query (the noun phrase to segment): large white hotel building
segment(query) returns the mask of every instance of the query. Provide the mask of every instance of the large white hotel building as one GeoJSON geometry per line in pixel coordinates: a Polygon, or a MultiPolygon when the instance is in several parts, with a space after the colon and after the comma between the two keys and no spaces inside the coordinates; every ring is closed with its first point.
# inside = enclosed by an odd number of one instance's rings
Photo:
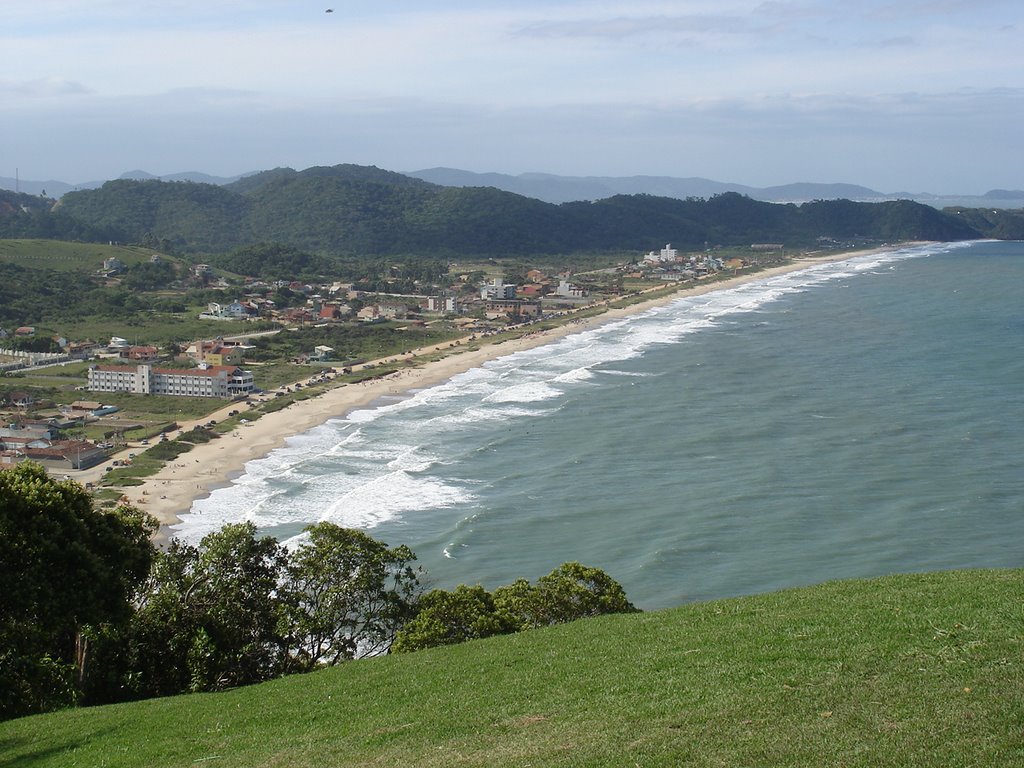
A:
{"type": "Polygon", "coordinates": [[[192,369],[174,369],[158,368],[145,364],[134,366],[116,366],[94,365],[88,371],[88,390],[99,392],[125,392],[144,394],[223,398],[227,399],[252,392],[254,388],[254,378],[251,372],[236,366],[202,366],[192,369]]]}

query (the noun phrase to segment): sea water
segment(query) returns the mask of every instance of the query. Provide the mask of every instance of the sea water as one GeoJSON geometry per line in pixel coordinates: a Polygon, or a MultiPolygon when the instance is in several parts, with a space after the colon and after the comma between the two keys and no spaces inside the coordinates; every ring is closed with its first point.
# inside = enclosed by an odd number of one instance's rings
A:
{"type": "Polygon", "coordinates": [[[305,525],[323,520],[366,530],[391,545],[407,544],[416,552],[431,587],[481,583],[489,589],[521,577],[533,579],[573,559],[603,569],[623,584],[631,600],[644,609],[833,580],[941,568],[1024,566],[1024,282],[1024,243],[980,242],[916,247],[828,264],[686,299],[493,361],[442,384],[331,421],[295,438],[192,507],[176,534],[194,541],[226,522],[248,520],[282,541],[296,540],[305,525]]]}

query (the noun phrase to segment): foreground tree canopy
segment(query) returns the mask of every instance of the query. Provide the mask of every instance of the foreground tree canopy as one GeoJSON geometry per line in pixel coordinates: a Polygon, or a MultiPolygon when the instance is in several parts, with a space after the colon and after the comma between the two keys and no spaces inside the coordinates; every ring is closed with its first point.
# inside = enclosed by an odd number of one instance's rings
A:
{"type": "Polygon", "coordinates": [[[39,465],[24,463],[0,472],[0,718],[63,706],[77,701],[89,664],[90,627],[121,625],[130,618],[132,593],[149,571],[154,551],[149,539],[156,528],[155,520],[131,508],[122,506],[107,514],[94,510],[90,497],[78,483],[53,481],[39,465]]]}
{"type": "Polygon", "coordinates": [[[604,613],[635,611],[619,584],[598,569],[569,562],[532,584],[523,579],[489,593],[480,586],[422,592],[420,571],[408,546],[389,547],[364,533],[325,522],[308,527],[297,545],[288,549],[271,537],[259,537],[253,523],[229,524],[193,545],[175,540],[158,552],[150,541],[157,522],[129,506],[106,513],[95,510],[90,497],[76,482],[52,480],[41,466],[25,463],[0,471],[0,720],[77,704],[98,704],[191,692],[221,690],[389,652],[414,650],[570,621],[604,613]]]}

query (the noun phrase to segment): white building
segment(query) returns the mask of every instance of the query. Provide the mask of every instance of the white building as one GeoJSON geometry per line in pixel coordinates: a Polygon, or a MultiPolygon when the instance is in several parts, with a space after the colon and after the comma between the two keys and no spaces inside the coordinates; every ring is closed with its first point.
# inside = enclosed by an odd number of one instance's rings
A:
{"type": "Polygon", "coordinates": [[[588,294],[585,289],[571,283],[567,280],[561,279],[555,293],[556,296],[570,298],[579,298],[584,297],[588,294]]]}
{"type": "Polygon", "coordinates": [[[645,257],[645,261],[666,262],[674,262],[678,260],[678,253],[677,249],[672,248],[670,244],[666,244],[664,248],[659,252],[650,252],[645,257]]]}
{"type": "Polygon", "coordinates": [[[506,300],[515,298],[516,286],[513,284],[505,284],[500,279],[496,278],[481,288],[481,298],[487,300],[506,300]]]}
{"type": "Polygon", "coordinates": [[[93,365],[88,372],[88,387],[90,391],[201,397],[230,398],[251,392],[254,388],[254,379],[252,373],[236,366],[203,366],[193,369],[165,369],[143,364],[134,367],[93,365]]]}
{"type": "Polygon", "coordinates": [[[460,309],[456,298],[451,296],[444,297],[440,296],[432,296],[427,298],[427,311],[434,312],[458,313],[460,309]]]}

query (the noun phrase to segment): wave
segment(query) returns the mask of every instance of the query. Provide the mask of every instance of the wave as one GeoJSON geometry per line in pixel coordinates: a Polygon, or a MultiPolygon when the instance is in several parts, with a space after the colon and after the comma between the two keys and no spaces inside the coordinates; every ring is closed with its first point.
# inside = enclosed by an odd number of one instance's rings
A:
{"type": "Polygon", "coordinates": [[[368,528],[426,510],[470,503],[474,498],[466,481],[456,482],[445,476],[445,469],[473,452],[481,443],[488,444],[487,431],[546,416],[560,402],[585,388],[614,384],[614,378],[658,375],[621,370],[619,366],[657,346],[682,343],[690,336],[731,324],[730,318],[763,311],[765,306],[833,281],[853,279],[902,260],[947,252],[960,244],[936,244],[873,254],[846,261],[810,265],[805,269],[752,281],[733,288],[688,297],[539,346],[490,361],[436,386],[416,391],[396,402],[357,410],[293,438],[267,456],[247,464],[244,475],[196,503],[171,534],[194,542],[227,522],[250,520],[263,529],[328,520],[343,525],[368,528]]]}

